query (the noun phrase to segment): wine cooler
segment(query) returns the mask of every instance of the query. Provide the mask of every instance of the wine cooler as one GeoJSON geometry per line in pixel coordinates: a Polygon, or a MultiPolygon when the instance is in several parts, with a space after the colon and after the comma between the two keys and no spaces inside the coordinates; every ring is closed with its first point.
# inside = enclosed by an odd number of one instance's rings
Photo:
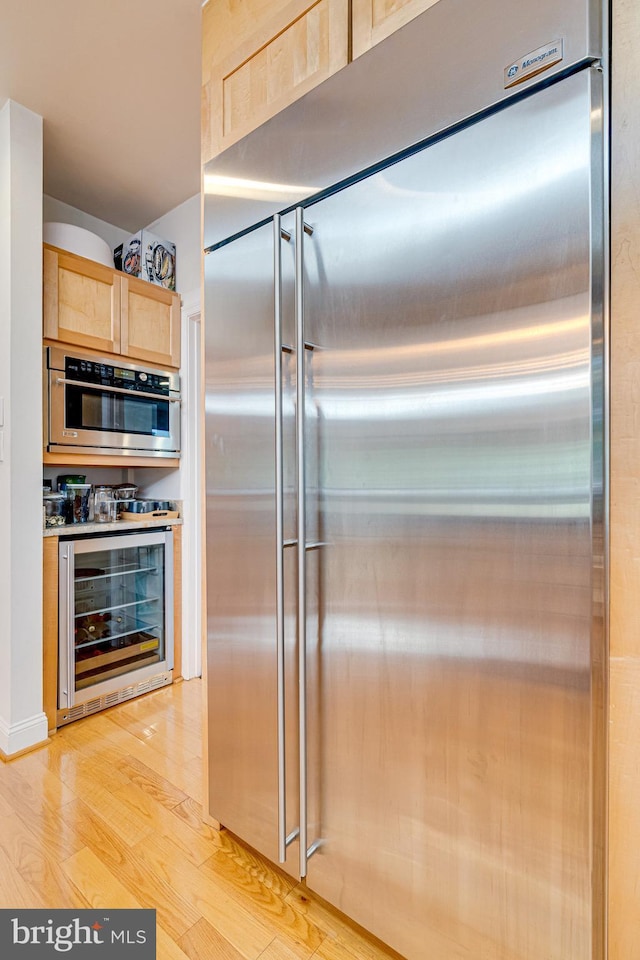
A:
{"type": "Polygon", "coordinates": [[[173,565],[172,532],[168,530],[152,531],[92,538],[61,540],[59,550],[60,566],[58,724],[63,724],[171,682],[173,663],[173,565]]]}

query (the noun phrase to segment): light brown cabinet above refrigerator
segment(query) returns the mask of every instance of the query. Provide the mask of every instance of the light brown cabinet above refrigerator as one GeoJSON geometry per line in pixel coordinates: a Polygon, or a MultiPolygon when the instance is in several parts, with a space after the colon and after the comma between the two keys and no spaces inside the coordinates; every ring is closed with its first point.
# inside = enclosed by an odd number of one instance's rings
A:
{"type": "Polygon", "coordinates": [[[128,276],[114,269],[44,244],[43,283],[44,334],[45,338],[174,368],[180,367],[180,299],[178,294],[143,280],[128,276]]]}
{"type": "Polygon", "coordinates": [[[397,30],[421,13],[439,1],[437,0],[352,0],[352,46],[354,59],[397,30]]]}
{"type": "Polygon", "coordinates": [[[367,50],[435,4],[437,0],[348,0],[247,0],[236,4],[210,2],[203,8],[202,81],[202,160],[204,164],[305,94],[367,50]]]}
{"type": "Polygon", "coordinates": [[[259,0],[251,0],[246,4],[233,5],[210,3],[203,9],[203,54],[202,157],[205,162],[254,129],[348,63],[349,7],[348,0],[297,0],[265,4],[259,0]]]}

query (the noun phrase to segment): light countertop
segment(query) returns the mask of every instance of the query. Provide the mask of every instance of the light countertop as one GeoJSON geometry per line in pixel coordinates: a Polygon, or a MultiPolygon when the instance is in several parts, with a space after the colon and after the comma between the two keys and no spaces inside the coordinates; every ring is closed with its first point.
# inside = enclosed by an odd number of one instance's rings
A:
{"type": "Polygon", "coordinates": [[[182,518],[167,518],[155,517],[147,520],[135,521],[120,520],[113,522],[105,522],[75,523],[43,528],[43,537],[55,536],[60,537],[79,537],[91,534],[100,533],[108,534],[125,530],[136,531],[156,527],[165,527],[171,525],[181,525],[183,522],[182,518]]]}

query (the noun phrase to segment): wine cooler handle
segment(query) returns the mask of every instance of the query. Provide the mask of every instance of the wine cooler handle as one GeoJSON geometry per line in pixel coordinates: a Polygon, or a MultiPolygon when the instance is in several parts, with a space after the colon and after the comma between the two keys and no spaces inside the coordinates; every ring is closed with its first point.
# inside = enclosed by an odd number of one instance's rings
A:
{"type": "Polygon", "coordinates": [[[71,541],[66,543],[63,558],[66,562],[64,577],[64,614],[63,619],[65,626],[64,635],[60,638],[64,646],[63,660],[65,667],[64,676],[60,678],[65,682],[66,689],[62,691],[66,698],[66,707],[70,708],[74,705],[75,683],[75,579],[74,574],[75,558],[74,545],[71,541]]]}

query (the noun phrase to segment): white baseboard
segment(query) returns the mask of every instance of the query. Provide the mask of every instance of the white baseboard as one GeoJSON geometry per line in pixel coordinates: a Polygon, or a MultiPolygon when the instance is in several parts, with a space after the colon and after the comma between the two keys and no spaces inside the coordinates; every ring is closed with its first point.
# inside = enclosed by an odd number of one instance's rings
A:
{"type": "Polygon", "coordinates": [[[48,740],[48,724],[46,714],[42,712],[24,720],[9,725],[4,718],[0,717],[0,751],[5,758],[9,758],[48,740]]]}

